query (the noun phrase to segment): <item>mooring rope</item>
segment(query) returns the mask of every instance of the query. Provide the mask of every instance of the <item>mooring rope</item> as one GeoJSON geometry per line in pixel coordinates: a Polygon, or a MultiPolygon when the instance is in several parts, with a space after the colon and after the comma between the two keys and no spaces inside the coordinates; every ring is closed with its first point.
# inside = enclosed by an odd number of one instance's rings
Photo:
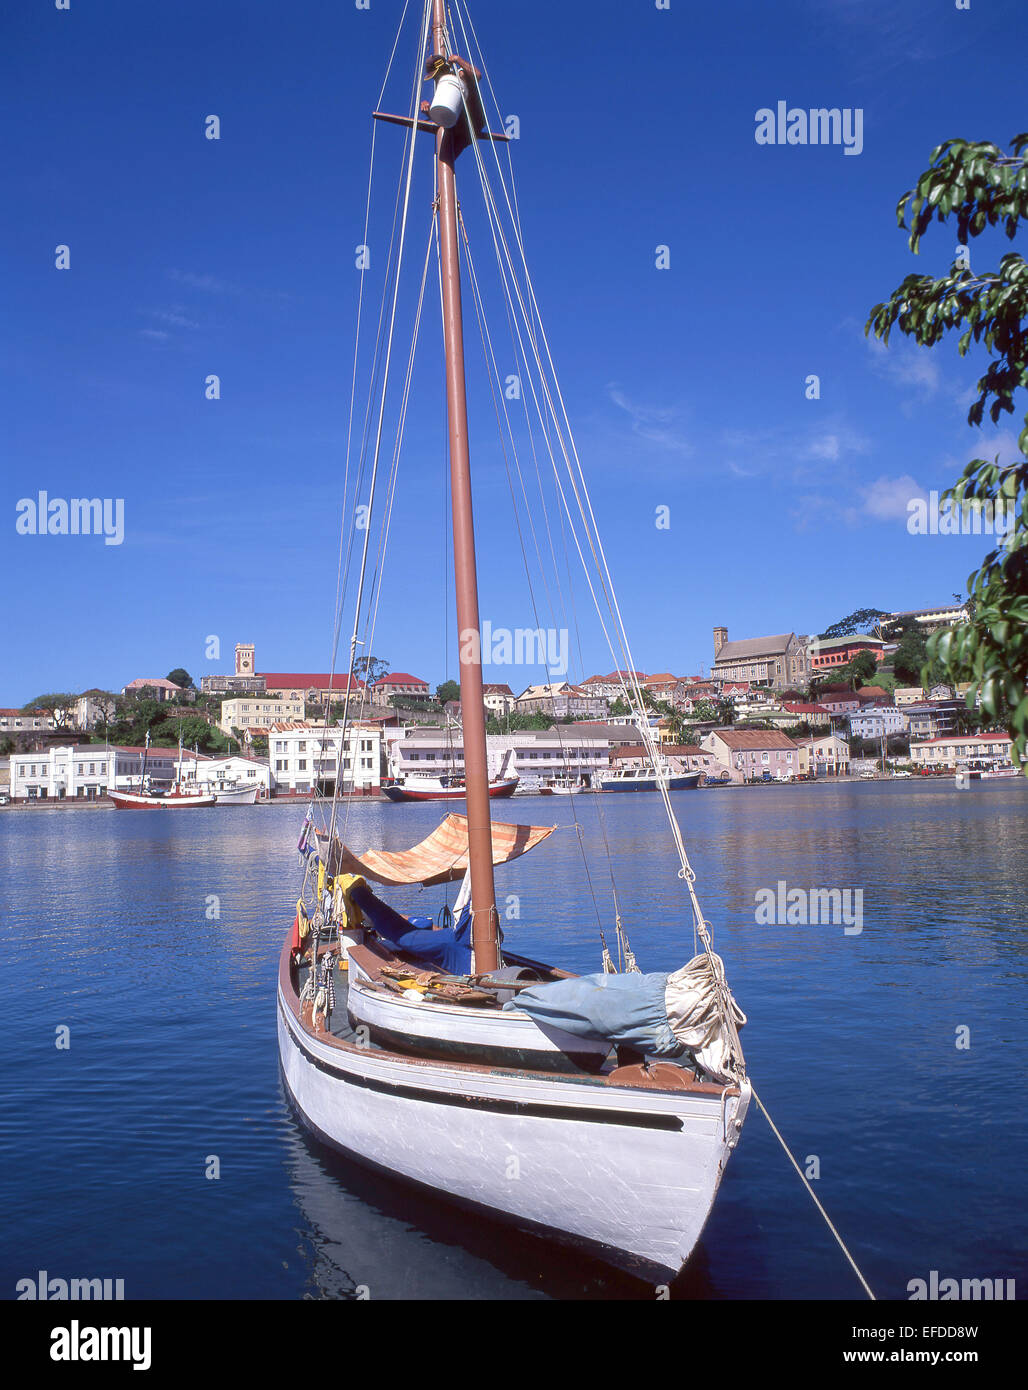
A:
{"type": "Polygon", "coordinates": [[[843,1240],[814,1191],[756,1091],[750,1084],[753,1098],[785,1152],[855,1273],[870,1300],[877,1301],[875,1295],[861,1272],[843,1240]]]}

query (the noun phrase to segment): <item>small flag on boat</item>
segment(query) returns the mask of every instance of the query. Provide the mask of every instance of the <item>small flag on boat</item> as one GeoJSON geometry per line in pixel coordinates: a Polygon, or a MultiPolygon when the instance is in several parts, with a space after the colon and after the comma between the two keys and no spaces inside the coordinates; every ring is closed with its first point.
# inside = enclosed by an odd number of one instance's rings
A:
{"type": "Polygon", "coordinates": [[[312,824],[312,808],[308,806],[299,839],[297,845],[297,850],[300,855],[304,855],[307,851],[307,844],[312,824]]]}

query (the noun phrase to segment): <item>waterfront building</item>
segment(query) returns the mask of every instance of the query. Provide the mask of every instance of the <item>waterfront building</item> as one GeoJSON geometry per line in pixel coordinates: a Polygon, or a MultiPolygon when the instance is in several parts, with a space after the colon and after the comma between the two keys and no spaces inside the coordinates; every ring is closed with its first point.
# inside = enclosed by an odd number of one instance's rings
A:
{"type": "Polygon", "coordinates": [[[798,770],[803,776],[825,777],[848,775],[850,768],[850,753],[848,740],[833,732],[822,736],[798,739],[798,770]]]}
{"type": "MultiPolygon", "coordinates": [[[[557,776],[585,777],[591,780],[594,774],[609,767],[612,741],[623,742],[624,728],[612,730],[603,724],[587,728],[580,724],[557,725],[548,730],[526,730],[503,734],[487,734],[488,765],[490,777],[517,774],[525,785],[531,787],[557,776]]],[[[415,726],[386,732],[388,775],[399,778],[415,774],[435,776],[463,772],[463,748],[460,731],[415,726]]]]}
{"type": "Polygon", "coordinates": [[[277,696],[247,695],[226,700],[222,703],[219,727],[226,734],[231,735],[234,728],[243,731],[266,727],[273,723],[281,722],[302,721],[305,717],[305,705],[303,699],[293,699],[277,696]]]}
{"type": "Polygon", "coordinates": [[[776,730],[750,730],[716,729],[705,736],[702,742],[703,749],[712,753],[715,760],[735,783],[759,780],[783,780],[794,776],[799,770],[798,745],[783,732],[776,730]]]}
{"type": "Polygon", "coordinates": [[[1004,732],[989,732],[974,734],[951,734],[911,743],[911,762],[919,768],[937,768],[954,770],[963,765],[971,767],[980,764],[1005,767],[1013,765],[1011,738],[1004,732]]]}
{"type": "Polygon", "coordinates": [[[810,668],[815,671],[829,669],[846,665],[857,656],[868,651],[879,665],[884,658],[885,644],[880,638],[858,634],[830,639],[813,638],[809,645],[810,668]]]}
{"type": "MultiPolygon", "coordinates": [[[[675,744],[661,742],[660,755],[667,763],[672,773],[699,771],[711,775],[720,774],[721,770],[712,752],[693,744],[675,744]]],[[[651,766],[649,754],[642,744],[620,746],[610,753],[611,766],[636,770],[651,766]]]]}
{"type": "Polygon", "coordinates": [[[269,765],[275,792],[291,794],[306,794],[316,789],[321,795],[331,796],[340,777],[340,791],[378,792],[381,782],[383,737],[382,724],[370,721],[350,722],[346,729],[345,749],[342,727],[329,727],[310,721],[288,721],[273,725],[268,729],[269,765]]]}
{"type": "Polygon", "coordinates": [[[230,755],[216,758],[206,757],[183,759],[184,780],[194,783],[200,790],[216,789],[227,783],[248,787],[258,785],[258,800],[266,800],[271,793],[272,777],[268,761],[240,755],[230,755]]]}
{"type": "MultiPolygon", "coordinates": [[[[130,790],[138,788],[144,750],[141,746],[75,745],[51,746],[45,751],[11,754],[11,795],[13,800],[65,799],[94,799],[106,795],[109,789],[130,790]]],[[[146,759],[146,772],[155,787],[168,786],[175,779],[179,763],[179,749],[150,747],[146,759]]],[[[195,754],[186,752],[183,756],[183,769],[191,767],[195,754]]]]}
{"type": "Polygon", "coordinates": [[[778,690],[807,686],[809,675],[806,639],[791,633],[733,641],[729,641],[727,627],[715,627],[714,632],[714,662],[711,672],[712,679],[727,683],[743,681],[778,690]]]}

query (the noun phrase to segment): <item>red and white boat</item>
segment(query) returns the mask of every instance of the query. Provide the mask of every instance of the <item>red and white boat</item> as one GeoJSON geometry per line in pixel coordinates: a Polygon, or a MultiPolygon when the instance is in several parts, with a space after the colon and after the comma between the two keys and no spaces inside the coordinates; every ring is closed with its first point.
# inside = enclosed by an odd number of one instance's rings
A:
{"type": "Polygon", "coordinates": [[[145,790],[134,792],[110,791],[109,797],[118,809],[156,808],[171,809],[182,809],[214,806],[217,802],[216,795],[180,787],[177,783],[166,791],[158,790],[145,790]]]}
{"type": "Polygon", "coordinates": [[[108,794],[117,809],[194,809],[215,806],[218,797],[212,792],[207,792],[183,782],[181,774],[182,747],[180,743],[176,780],[170,787],[157,789],[152,786],[150,777],[146,774],[146,763],[150,744],[148,732],[141,760],[138,790],[132,791],[110,790],[108,794]]]}
{"type": "MultiPolygon", "coordinates": [[[[409,776],[400,781],[382,786],[382,793],[393,802],[454,800],[463,801],[466,797],[466,787],[463,777],[453,777],[409,776]]],[[[519,777],[495,778],[489,782],[489,798],[504,798],[512,796],[519,783],[519,777]]]]}

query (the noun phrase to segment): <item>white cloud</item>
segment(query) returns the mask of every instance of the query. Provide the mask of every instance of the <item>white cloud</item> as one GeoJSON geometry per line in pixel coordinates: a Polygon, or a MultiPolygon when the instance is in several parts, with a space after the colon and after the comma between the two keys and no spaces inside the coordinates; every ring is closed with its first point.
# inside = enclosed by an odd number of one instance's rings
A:
{"type": "Polygon", "coordinates": [[[918,395],[930,396],[938,390],[940,383],[940,375],[937,363],[930,357],[931,349],[920,348],[894,338],[888,346],[872,335],[865,338],[873,368],[902,385],[913,387],[918,395]]]}
{"type": "Polygon", "coordinates": [[[925,490],[909,474],[893,478],[882,475],[863,490],[863,512],[873,520],[882,521],[905,520],[909,514],[909,504],[915,498],[923,499],[927,497],[925,490]]]}
{"type": "Polygon", "coordinates": [[[607,394],[612,403],[629,416],[632,422],[632,433],[660,447],[679,453],[690,454],[694,451],[692,444],[674,425],[681,414],[677,407],[665,407],[642,405],[628,398],[615,382],[607,385],[607,394]]]}

